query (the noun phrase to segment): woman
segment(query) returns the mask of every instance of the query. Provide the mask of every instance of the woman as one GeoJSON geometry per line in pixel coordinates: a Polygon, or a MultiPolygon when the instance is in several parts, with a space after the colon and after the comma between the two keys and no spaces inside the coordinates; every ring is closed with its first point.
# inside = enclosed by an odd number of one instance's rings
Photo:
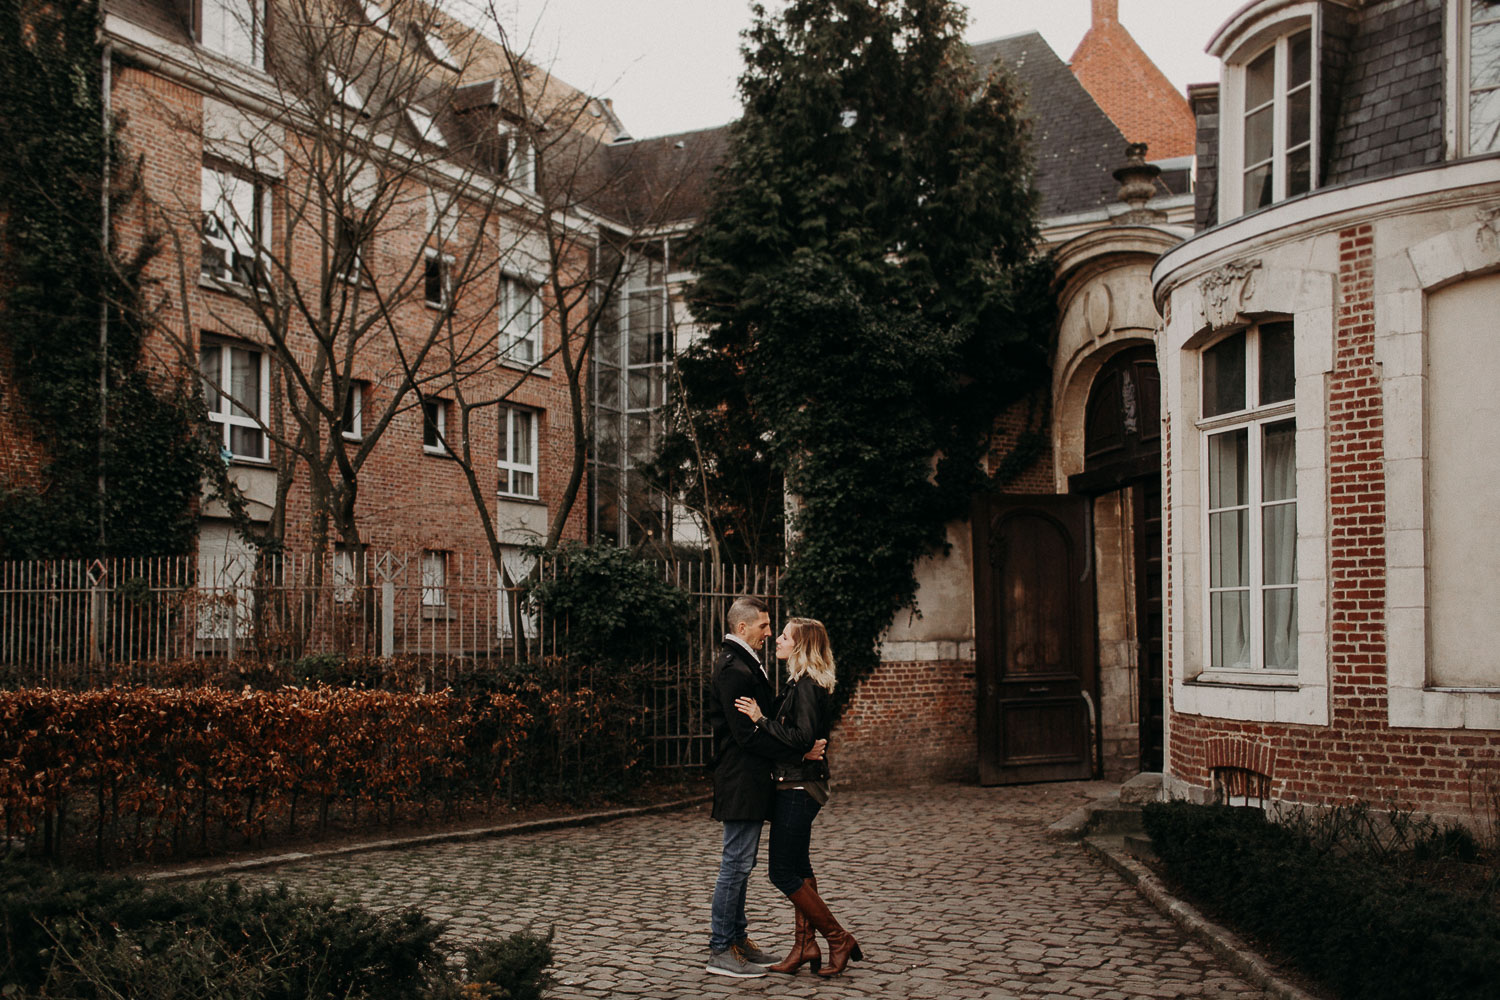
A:
{"type": "Polygon", "coordinates": [[[765,717],[753,698],[738,698],[734,705],[768,735],[786,747],[786,753],[775,761],[776,792],[770,837],[769,878],[790,899],[796,910],[795,942],[789,956],[769,969],[773,972],[794,973],[804,964],[810,964],[815,972],[826,977],[841,973],[850,959],[863,960],[862,951],[853,937],[838,924],[817,892],[809,851],[812,822],[829,795],[829,772],[825,761],[804,761],[803,756],[818,738],[826,739],[831,723],[835,669],[827,633],[821,621],[792,617],[776,640],[776,656],[788,664],[788,685],[773,719],[765,717]],[[823,968],[815,931],[823,934],[829,943],[829,964],[823,968]]]}

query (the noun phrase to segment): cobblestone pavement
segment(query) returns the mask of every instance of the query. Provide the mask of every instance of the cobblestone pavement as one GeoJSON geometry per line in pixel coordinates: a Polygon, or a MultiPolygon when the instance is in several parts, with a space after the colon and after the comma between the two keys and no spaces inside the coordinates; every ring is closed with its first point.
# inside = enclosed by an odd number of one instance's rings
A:
{"type": "MultiPolygon", "coordinates": [[[[554,925],[556,958],[552,998],[726,996],[933,998],[996,1000],[1003,998],[1264,998],[1079,845],[1046,837],[1045,826],[1112,788],[1095,782],[1002,788],[945,786],[879,791],[837,791],[814,826],[813,856],[823,894],[836,916],[859,938],[867,959],[827,982],[809,973],[738,981],[704,973],[712,883],[717,867],[720,827],[707,816],[707,807],[613,821],[597,826],[315,861],[241,877],[246,881],[279,881],[384,908],[415,906],[448,924],[451,938],[462,941],[554,925]]],[[[765,878],[765,837],[747,902],[751,936],[765,949],[781,955],[790,943],[793,911],[765,878]]]]}

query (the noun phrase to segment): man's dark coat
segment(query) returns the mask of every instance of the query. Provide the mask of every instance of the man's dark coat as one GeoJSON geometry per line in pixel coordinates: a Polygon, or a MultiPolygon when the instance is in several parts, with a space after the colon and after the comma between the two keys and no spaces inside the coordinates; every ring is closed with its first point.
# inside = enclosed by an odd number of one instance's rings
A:
{"type": "Polygon", "coordinates": [[[712,818],[716,820],[764,820],[770,818],[775,787],[772,777],[772,759],[786,752],[786,748],[757,727],[748,717],[734,707],[735,700],[743,695],[755,699],[764,715],[771,716],[775,697],[774,691],[766,675],[743,646],[726,638],[715,662],[706,710],[713,734],[714,765],[713,769],[714,791],[712,818]]]}

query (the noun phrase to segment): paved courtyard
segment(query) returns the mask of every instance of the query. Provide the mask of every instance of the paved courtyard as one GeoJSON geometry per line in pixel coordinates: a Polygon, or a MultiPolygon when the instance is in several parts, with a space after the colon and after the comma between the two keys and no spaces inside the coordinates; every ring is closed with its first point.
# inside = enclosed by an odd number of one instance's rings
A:
{"type": "MultiPolygon", "coordinates": [[[[686,998],[767,994],[780,997],[983,998],[1260,998],[1266,995],[1241,980],[1078,844],[1047,838],[1045,826],[1109,789],[1097,783],[1068,783],[992,789],[958,786],[836,793],[814,826],[814,861],[825,900],[862,944],[867,958],[828,982],[809,973],[739,981],[704,973],[709,903],[717,863],[719,826],[707,816],[707,807],[549,832],[323,860],[241,877],[248,881],[285,881],[301,889],[329,892],[379,908],[413,906],[447,922],[456,941],[500,935],[525,927],[556,927],[553,997],[686,998]]],[[[747,905],[752,937],[770,952],[783,953],[791,938],[791,909],[765,878],[765,837],[747,905]]]]}

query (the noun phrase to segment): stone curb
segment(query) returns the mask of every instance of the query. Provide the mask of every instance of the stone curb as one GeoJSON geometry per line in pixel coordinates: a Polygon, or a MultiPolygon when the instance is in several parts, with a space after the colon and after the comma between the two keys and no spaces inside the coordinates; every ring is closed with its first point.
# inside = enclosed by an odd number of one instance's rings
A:
{"type": "Polygon", "coordinates": [[[1149,868],[1125,852],[1122,838],[1117,845],[1114,838],[1086,837],[1081,841],[1085,848],[1104,861],[1137,889],[1150,903],[1184,930],[1204,943],[1236,972],[1255,985],[1280,1000],[1321,1000],[1284,979],[1271,964],[1251,949],[1232,931],[1208,919],[1194,907],[1172,895],[1149,868]]]}
{"type": "Polygon", "coordinates": [[[448,831],[441,833],[370,841],[328,849],[260,856],[244,860],[175,867],[139,875],[143,881],[171,881],[210,878],[304,862],[368,853],[398,850],[587,826],[627,818],[681,810],[711,801],[712,793],[649,805],[586,813],[570,814],[497,826],[448,831]]]}

